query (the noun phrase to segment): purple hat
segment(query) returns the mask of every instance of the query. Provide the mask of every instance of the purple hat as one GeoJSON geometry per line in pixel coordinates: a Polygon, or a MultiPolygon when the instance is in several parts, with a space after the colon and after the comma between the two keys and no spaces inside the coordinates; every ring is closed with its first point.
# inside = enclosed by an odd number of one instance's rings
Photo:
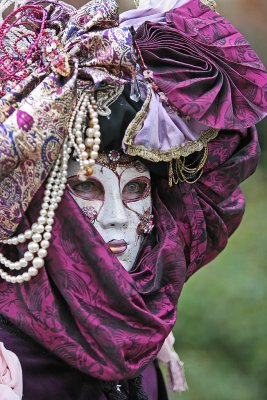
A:
{"type": "Polygon", "coordinates": [[[244,198],[238,184],[250,175],[256,167],[259,153],[257,135],[253,125],[266,114],[267,75],[259,59],[246,41],[229,22],[197,0],[162,14],[160,22],[146,22],[133,32],[127,24],[120,25],[115,2],[103,0],[89,3],[78,11],[58,1],[30,2],[10,14],[0,28],[0,84],[3,97],[0,101],[0,237],[1,241],[0,266],[1,314],[52,353],[80,371],[98,379],[113,380],[136,377],[156,356],[176,320],[176,307],[184,282],[198,269],[214,258],[226,245],[228,238],[240,223],[244,210],[244,198]],[[146,239],[131,273],[126,272],[91,223],[86,220],[72,197],[65,192],[67,163],[73,149],[79,157],[81,181],[92,174],[101,144],[103,149],[121,146],[126,154],[137,156],[165,170],[152,176],[155,229],[146,239]],[[114,141],[107,140],[115,129],[114,141]],[[13,44],[7,52],[5,43],[13,44]]]}

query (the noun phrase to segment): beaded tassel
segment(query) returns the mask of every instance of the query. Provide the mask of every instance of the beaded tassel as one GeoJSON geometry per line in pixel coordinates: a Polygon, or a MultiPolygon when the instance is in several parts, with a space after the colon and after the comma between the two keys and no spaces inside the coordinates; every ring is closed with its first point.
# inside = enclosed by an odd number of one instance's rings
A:
{"type": "Polygon", "coordinates": [[[46,11],[40,5],[29,4],[13,11],[7,16],[0,27],[0,82],[1,80],[0,94],[4,96],[7,83],[12,82],[15,84],[28,76],[31,71],[30,66],[34,60],[38,59],[38,46],[42,38],[47,17],[46,11]],[[21,35],[12,35],[20,26],[21,30],[21,35]],[[38,29],[35,23],[35,19],[39,21],[38,29]],[[26,37],[28,41],[28,46],[25,47],[25,41],[26,37]],[[13,50],[10,54],[10,45],[13,45],[13,50]],[[12,44],[10,33],[13,38],[14,42],[12,44]]]}
{"type": "MultiPolygon", "coordinates": [[[[200,154],[198,158],[194,158],[193,162],[190,164],[187,163],[187,158],[185,157],[172,160],[169,163],[169,186],[172,187],[174,183],[175,185],[180,182],[184,182],[192,184],[198,181],[202,175],[204,166],[207,160],[208,156],[208,148],[207,144],[204,148],[204,151],[199,151],[198,153],[200,154]]],[[[197,153],[195,151],[194,155],[197,153]]]]}
{"type": "MultiPolygon", "coordinates": [[[[71,66],[70,57],[66,50],[53,30],[46,27],[48,19],[48,13],[41,5],[35,4],[26,4],[18,8],[15,8],[4,20],[0,26],[0,95],[4,96],[6,92],[12,89],[16,84],[24,79],[32,73],[34,66],[34,71],[41,74],[49,68],[57,75],[68,77],[71,73],[71,66]]],[[[9,4],[8,1],[5,5],[9,4]]]]}

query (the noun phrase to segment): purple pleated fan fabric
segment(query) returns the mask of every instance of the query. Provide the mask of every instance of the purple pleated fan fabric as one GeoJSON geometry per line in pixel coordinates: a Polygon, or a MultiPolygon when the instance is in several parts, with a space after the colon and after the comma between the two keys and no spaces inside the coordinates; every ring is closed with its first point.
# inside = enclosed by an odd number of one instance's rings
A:
{"type": "Polygon", "coordinates": [[[160,23],[146,22],[137,29],[136,40],[147,68],[153,71],[153,79],[175,107],[183,113],[206,125],[220,129],[240,129],[252,126],[267,114],[267,74],[262,63],[245,38],[224,18],[197,0],[193,0],[182,6],[166,13],[166,23],[160,23]]]}
{"type": "MultiPolygon", "coordinates": [[[[108,380],[126,379],[138,376],[156,356],[162,344],[176,321],[176,305],[185,280],[199,268],[217,255],[225,246],[229,236],[240,223],[244,210],[244,199],[238,185],[255,170],[258,158],[258,145],[256,131],[252,128],[239,132],[229,131],[223,132],[209,144],[209,159],[202,177],[195,185],[184,183],[169,189],[167,179],[158,179],[153,182],[153,201],[155,220],[154,234],[147,236],[137,262],[130,274],[124,269],[92,225],[84,216],[70,195],[66,192],[56,212],[55,224],[45,266],[31,282],[20,285],[13,285],[4,281],[0,281],[0,300],[1,314],[16,326],[58,357],[77,369],[93,377],[108,380]]],[[[43,191],[42,187],[31,204],[19,227],[18,233],[31,225],[37,218],[43,191]]],[[[25,251],[25,243],[19,249],[2,246],[5,255],[14,260],[25,251]]]]}

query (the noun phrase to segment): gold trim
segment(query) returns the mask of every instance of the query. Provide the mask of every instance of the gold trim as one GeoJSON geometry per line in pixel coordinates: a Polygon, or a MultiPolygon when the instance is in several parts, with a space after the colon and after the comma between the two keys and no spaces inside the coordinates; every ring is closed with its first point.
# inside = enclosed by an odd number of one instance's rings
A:
{"type": "Polygon", "coordinates": [[[150,161],[157,162],[163,161],[166,162],[182,157],[186,157],[195,152],[203,150],[212,139],[216,138],[219,132],[219,129],[209,128],[201,133],[199,138],[194,141],[189,141],[183,146],[176,147],[172,147],[165,151],[146,147],[142,145],[132,145],[132,139],[125,135],[124,142],[126,146],[125,153],[132,156],[139,156],[150,161]]]}
{"type": "Polygon", "coordinates": [[[108,116],[111,115],[111,109],[109,108],[119,97],[123,92],[124,88],[124,85],[121,85],[115,84],[113,85],[109,85],[104,88],[99,89],[96,93],[97,101],[97,109],[98,115],[104,116],[108,116]]]}
{"type": "Polygon", "coordinates": [[[194,141],[189,141],[182,146],[176,147],[172,147],[165,151],[151,148],[140,145],[134,145],[133,141],[136,135],[136,132],[142,128],[145,119],[148,113],[151,99],[152,97],[152,90],[151,85],[147,85],[147,95],[142,107],[131,122],[126,130],[123,142],[125,146],[125,153],[131,156],[139,156],[153,162],[158,162],[162,161],[167,162],[182,157],[186,157],[195,152],[203,150],[212,139],[216,138],[219,132],[219,129],[210,128],[200,133],[200,135],[198,139],[194,141]]]}
{"type": "Polygon", "coordinates": [[[186,158],[181,159],[181,158],[169,161],[169,186],[172,188],[173,184],[177,184],[180,182],[185,182],[191,184],[196,183],[202,175],[204,167],[208,157],[208,145],[206,144],[203,154],[201,158],[197,164],[193,168],[192,165],[196,163],[194,162],[191,164],[186,164],[186,158]]]}
{"type": "Polygon", "coordinates": [[[205,5],[206,5],[212,9],[214,11],[218,10],[217,9],[217,5],[215,1],[213,0],[201,0],[201,2],[205,5]]]}
{"type": "MultiPolygon", "coordinates": [[[[133,138],[135,137],[136,133],[143,125],[145,119],[148,113],[151,100],[152,96],[152,89],[150,84],[146,85],[147,93],[146,98],[140,110],[136,114],[134,118],[130,123],[127,128],[123,139],[123,143],[125,144],[127,148],[130,147],[138,147],[133,145],[133,138]]],[[[125,154],[129,154],[131,153],[127,153],[127,149],[125,154]]]]}
{"type": "Polygon", "coordinates": [[[125,145],[125,154],[132,156],[137,156],[153,162],[169,162],[169,187],[180,182],[195,183],[201,176],[203,172],[203,168],[207,160],[208,154],[208,144],[211,140],[216,138],[220,130],[219,129],[209,128],[206,130],[201,132],[199,138],[193,141],[189,141],[182,146],[170,148],[166,151],[149,148],[142,145],[134,145],[133,142],[137,131],[141,129],[149,110],[150,103],[152,96],[152,90],[151,85],[148,85],[146,98],[141,109],[129,125],[126,131],[123,141],[125,145]],[[202,151],[204,149],[204,152],[196,166],[192,167],[186,163],[186,157],[196,152],[202,151]]]}

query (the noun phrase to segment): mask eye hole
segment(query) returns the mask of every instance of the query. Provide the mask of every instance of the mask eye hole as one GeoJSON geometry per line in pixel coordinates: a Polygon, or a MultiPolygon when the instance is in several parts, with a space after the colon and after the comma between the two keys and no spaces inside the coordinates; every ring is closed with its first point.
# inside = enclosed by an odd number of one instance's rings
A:
{"type": "Polygon", "coordinates": [[[150,181],[148,178],[144,177],[139,177],[141,178],[134,179],[125,184],[125,185],[122,192],[122,200],[127,203],[128,202],[132,202],[137,201],[144,198],[148,196],[150,192],[150,181]]]}
{"type": "Polygon", "coordinates": [[[68,187],[71,193],[78,197],[82,198],[86,200],[99,200],[104,201],[104,189],[102,185],[97,179],[89,178],[87,181],[83,182],[79,181],[76,177],[72,177],[68,179],[68,187]]]}

